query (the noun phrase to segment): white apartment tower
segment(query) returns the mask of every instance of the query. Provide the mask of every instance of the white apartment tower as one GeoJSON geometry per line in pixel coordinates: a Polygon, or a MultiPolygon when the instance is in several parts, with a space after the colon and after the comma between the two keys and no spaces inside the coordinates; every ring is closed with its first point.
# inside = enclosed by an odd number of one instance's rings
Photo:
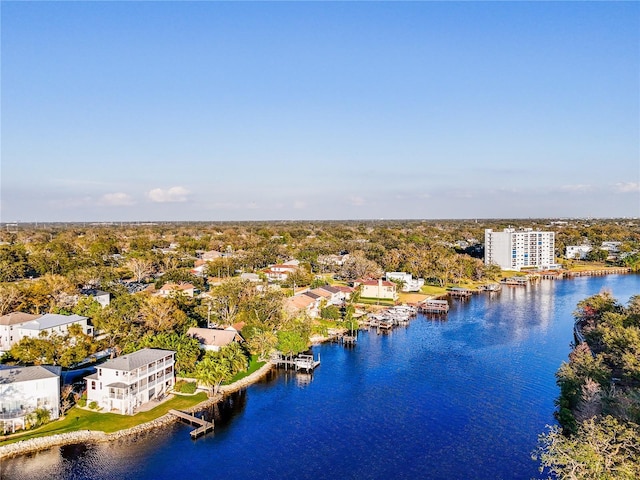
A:
{"type": "Polygon", "coordinates": [[[545,269],[554,264],[555,233],[538,231],[531,229],[516,230],[508,227],[501,232],[495,232],[491,229],[485,229],[485,265],[496,264],[505,270],[519,270],[524,267],[534,267],[545,269]]]}

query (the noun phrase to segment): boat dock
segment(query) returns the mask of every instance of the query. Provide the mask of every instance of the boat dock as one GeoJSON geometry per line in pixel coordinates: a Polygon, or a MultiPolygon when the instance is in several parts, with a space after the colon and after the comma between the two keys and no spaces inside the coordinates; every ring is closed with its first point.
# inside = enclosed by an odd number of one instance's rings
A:
{"type": "Polygon", "coordinates": [[[190,434],[192,439],[197,439],[199,436],[204,435],[214,430],[214,423],[205,420],[197,417],[195,415],[184,412],[177,410],[172,409],[167,412],[192,425],[199,425],[199,427],[191,431],[190,434]]]}
{"type": "Polygon", "coordinates": [[[461,298],[465,299],[471,297],[473,293],[472,290],[464,288],[458,287],[453,287],[448,289],[448,293],[451,297],[456,298],[461,298]]]}
{"type": "Polygon", "coordinates": [[[479,292],[480,291],[492,293],[501,291],[502,287],[500,284],[496,283],[492,284],[489,284],[478,287],[479,292]]]}
{"type": "Polygon", "coordinates": [[[429,299],[424,301],[419,304],[418,309],[421,313],[425,313],[446,314],[449,310],[449,303],[445,300],[437,300],[429,299]]]}
{"type": "Polygon", "coordinates": [[[276,353],[271,357],[271,361],[277,366],[283,366],[287,368],[292,367],[297,371],[302,370],[308,372],[313,371],[316,367],[320,365],[320,356],[316,361],[313,356],[314,355],[300,354],[295,357],[288,357],[284,356],[280,353],[276,353]]]}

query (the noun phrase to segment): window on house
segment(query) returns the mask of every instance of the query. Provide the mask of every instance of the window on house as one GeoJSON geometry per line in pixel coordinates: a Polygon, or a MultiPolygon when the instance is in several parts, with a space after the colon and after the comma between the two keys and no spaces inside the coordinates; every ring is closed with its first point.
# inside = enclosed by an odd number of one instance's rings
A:
{"type": "Polygon", "coordinates": [[[96,386],[96,382],[94,381],[92,381],[91,384],[91,389],[94,390],[95,390],[96,386]]]}

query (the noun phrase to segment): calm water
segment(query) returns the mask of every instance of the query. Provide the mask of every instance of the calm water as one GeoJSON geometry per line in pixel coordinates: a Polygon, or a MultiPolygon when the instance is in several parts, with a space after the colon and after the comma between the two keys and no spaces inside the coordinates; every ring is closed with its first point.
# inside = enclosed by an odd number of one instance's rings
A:
{"type": "Polygon", "coordinates": [[[177,425],[134,439],[111,444],[64,447],[3,462],[2,479],[172,479],[183,478],[372,479],[405,478],[457,479],[527,479],[537,477],[537,465],[530,458],[538,434],[553,422],[554,398],[558,395],[553,375],[567,355],[572,337],[572,313],[578,301],[605,288],[625,304],[631,295],[640,293],[640,276],[628,275],[545,282],[533,287],[504,289],[501,294],[477,295],[468,301],[453,301],[447,320],[441,321],[419,317],[406,328],[400,327],[389,334],[363,333],[355,349],[330,344],[314,347],[314,353],[321,355],[322,364],[312,376],[280,373],[229,399],[213,413],[218,417],[216,433],[192,442],[187,426],[177,425]]]}

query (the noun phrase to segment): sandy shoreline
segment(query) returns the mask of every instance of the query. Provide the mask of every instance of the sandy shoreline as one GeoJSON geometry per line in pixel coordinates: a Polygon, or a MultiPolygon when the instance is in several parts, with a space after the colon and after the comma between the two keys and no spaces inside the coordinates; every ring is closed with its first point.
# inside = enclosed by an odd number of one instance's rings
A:
{"type": "MultiPolygon", "coordinates": [[[[0,446],[0,460],[8,458],[46,450],[53,447],[81,443],[99,443],[112,441],[140,434],[168,425],[175,423],[180,419],[168,413],[156,419],[127,429],[111,433],[89,430],[84,430],[29,439],[2,446],[0,446]]],[[[190,413],[201,411],[222,400],[225,396],[243,389],[265,377],[275,366],[268,361],[264,366],[246,377],[230,385],[221,387],[219,393],[213,397],[209,398],[195,406],[185,410],[190,413]]]]}

